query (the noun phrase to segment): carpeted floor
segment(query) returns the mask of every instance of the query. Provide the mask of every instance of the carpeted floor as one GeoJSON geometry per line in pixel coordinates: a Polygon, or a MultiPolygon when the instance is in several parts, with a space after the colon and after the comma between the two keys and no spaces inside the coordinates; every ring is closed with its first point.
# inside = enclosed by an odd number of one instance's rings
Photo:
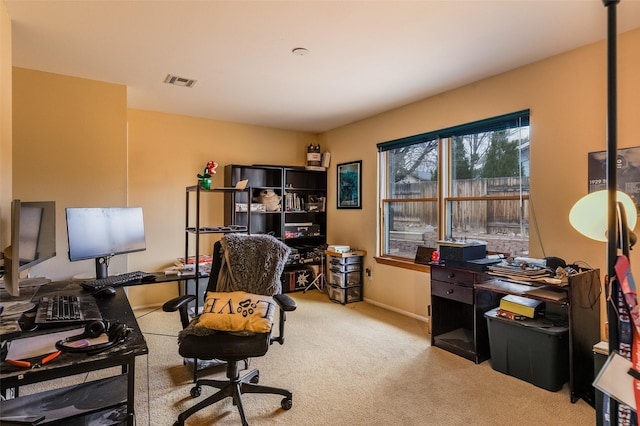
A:
{"type": "MultiPolygon", "coordinates": [[[[576,425],[595,424],[595,410],[581,400],[574,404],[570,403],[567,384],[559,392],[550,392],[493,370],[489,361],[479,365],[437,348],[432,348],[425,323],[363,302],[341,305],[330,302],[325,294],[314,291],[290,294],[298,303],[298,310],[287,316],[285,345],[274,344],[265,357],[251,360],[251,367],[260,369],[260,383],[290,389],[293,393],[293,408],[287,412],[280,408],[280,395],[245,395],[243,399],[248,420],[253,425],[385,425],[392,424],[415,425],[484,425],[507,424],[532,425],[576,425]]],[[[138,425],[172,425],[181,411],[215,391],[204,387],[202,396],[196,400],[190,398],[191,374],[177,353],[176,335],[179,329],[178,316],[160,311],[138,310],[138,320],[149,344],[149,356],[137,359],[136,408],[138,425]]],[[[240,421],[236,408],[227,399],[188,418],[187,425],[239,425],[240,421]]],[[[212,370],[212,377],[224,378],[224,366],[212,370]]]]}
{"type": "MultiPolygon", "coordinates": [[[[521,425],[595,425],[595,410],[581,400],[574,404],[570,403],[568,385],[557,392],[550,392],[510,376],[494,371],[488,361],[479,365],[440,349],[431,347],[425,323],[363,302],[342,305],[330,302],[325,294],[313,290],[307,293],[291,293],[299,308],[287,316],[284,346],[273,344],[266,356],[251,360],[251,368],[260,368],[260,383],[290,389],[293,393],[293,408],[287,412],[280,408],[281,396],[248,394],[243,397],[247,417],[251,426],[264,425],[310,426],[321,425],[521,425]]],[[[205,387],[198,399],[191,399],[192,375],[177,352],[177,334],[180,328],[177,314],[142,308],[135,313],[149,345],[149,355],[136,358],[136,425],[160,426],[173,425],[179,413],[215,391],[205,387]]],[[[188,418],[187,426],[220,425],[240,425],[240,418],[236,409],[228,398],[188,418]]],[[[106,372],[94,372],[64,379],[70,384],[102,377],[106,372]]],[[[21,387],[22,394],[44,390],[45,384],[21,387]]],[[[224,366],[211,370],[211,377],[225,378],[224,366]]],[[[110,374],[119,374],[115,368],[110,374]]],[[[57,380],[56,387],[63,385],[57,380]]]]}

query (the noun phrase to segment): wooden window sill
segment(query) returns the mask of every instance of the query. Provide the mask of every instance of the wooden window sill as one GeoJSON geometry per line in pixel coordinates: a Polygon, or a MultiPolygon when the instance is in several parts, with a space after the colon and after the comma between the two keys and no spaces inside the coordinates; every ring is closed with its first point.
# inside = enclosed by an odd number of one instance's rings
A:
{"type": "Polygon", "coordinates": [[[373,258],[375,259],[376,263],[413,270],[421,272],[430,272],[430,266],[421,264],[417,264],[412,261],[404,259],[389,257],[381,256],[377,256],[373,258]]]}

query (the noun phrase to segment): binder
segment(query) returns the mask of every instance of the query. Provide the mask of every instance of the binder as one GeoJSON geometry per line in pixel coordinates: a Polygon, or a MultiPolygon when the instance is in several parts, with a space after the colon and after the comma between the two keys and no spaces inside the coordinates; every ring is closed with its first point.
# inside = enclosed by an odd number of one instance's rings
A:
{"type": "Polygon", "coordinates": [[[507,295],[502,297],[500,303],[500,309],[508,311],[531,318],[535,318],[537,315],[541,314],[544,309],[544,302],[541,301],[514,295],[507,295]]]}

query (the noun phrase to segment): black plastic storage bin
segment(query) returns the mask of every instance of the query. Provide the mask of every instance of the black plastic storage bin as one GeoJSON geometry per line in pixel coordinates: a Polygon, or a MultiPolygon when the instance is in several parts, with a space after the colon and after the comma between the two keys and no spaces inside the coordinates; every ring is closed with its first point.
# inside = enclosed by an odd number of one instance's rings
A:
{"type": "Polygon", "coordinates": [[[490,362],[493,369],[529,382],[539,387],[552,391],[557,391],[569,380],[569,343],[568,326],[553,325],[548,319],[529,319],[518,321],[497,316],[497,308],[484,313],[488,324],[491,357],[490,362]]]}

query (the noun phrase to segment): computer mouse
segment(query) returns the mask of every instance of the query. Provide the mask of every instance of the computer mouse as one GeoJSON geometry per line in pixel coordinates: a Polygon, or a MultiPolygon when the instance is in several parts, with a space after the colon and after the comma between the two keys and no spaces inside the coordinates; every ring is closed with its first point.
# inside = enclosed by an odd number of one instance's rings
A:
{"type": "Polygon", "coordinates": [[[102,298],[114,296],[116,293],[116,289],[110,286],[106,286],[92,293],[93,296],[97,298],[102,298]]]}

